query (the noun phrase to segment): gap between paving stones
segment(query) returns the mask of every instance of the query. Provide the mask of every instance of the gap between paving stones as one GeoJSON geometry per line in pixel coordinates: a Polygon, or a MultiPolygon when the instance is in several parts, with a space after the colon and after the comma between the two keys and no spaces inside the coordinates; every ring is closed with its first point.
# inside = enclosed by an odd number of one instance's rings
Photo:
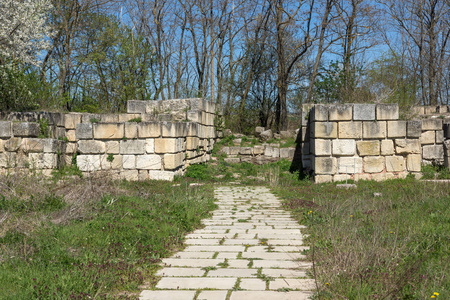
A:
{"type": "Polygon", "coordinates": [[[251,187],[223,186],[215,189],[215,196],[218,206],[210,219],[202,220],[205,227],[187,235],[185,241],[187,248],[162,261],[163,268],[155,274],[161,278],[154,290],[143,290],[140,296],[140,300],[253,300],[292,300],[308,299],[313,293],[315,287],[314,281],[307,276],[311,263],[306,261],[302,251],[308,248],[303,245],[302,226],[290,217],[289,213],[281,209],[281,201],[265,187],[251,187]]]}

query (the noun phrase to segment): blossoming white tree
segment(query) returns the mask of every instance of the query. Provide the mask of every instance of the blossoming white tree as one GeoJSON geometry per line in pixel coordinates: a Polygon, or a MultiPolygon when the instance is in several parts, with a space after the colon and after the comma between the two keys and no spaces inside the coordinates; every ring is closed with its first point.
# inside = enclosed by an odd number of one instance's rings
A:
{"type": "Polygon", "coordinates": [[[52,6],[50,0],[0,0],[0,64],[2,64],[2,60],[9,60],[18,61],[35,65],[39,63],[38,59],[40,52],[48,47],[48,36],[50,32],[50,28],[46,22],[48,13],[52,6]]]}

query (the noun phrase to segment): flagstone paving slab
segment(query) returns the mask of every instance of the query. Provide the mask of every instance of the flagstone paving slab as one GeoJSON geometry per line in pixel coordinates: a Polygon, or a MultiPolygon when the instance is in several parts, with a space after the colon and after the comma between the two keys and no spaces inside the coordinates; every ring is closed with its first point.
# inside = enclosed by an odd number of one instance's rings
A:
{"type": "Polygon", "coordinates": [[[155,274],[162,277],[153,290],[141,291],[140,300],[195,300],[298,300],[307,299],[312,296],[315,285],[313,280],[306,278],[312,263],[306,261],[302,251],[309,248],[304,245],[301,231],[304,227],[291,218],[289,213],[281,209],[281,202],[264,187],[247,187],[232,186],[215,188],[215,195],[219,208],[215,211],[210,219],[202,220],[205,227],[187,235],[185,240],[186,248],[170,257],[162,260],[162,268],[155,274]],[[269,276],[271,281],[265,281],[269,276]]]}

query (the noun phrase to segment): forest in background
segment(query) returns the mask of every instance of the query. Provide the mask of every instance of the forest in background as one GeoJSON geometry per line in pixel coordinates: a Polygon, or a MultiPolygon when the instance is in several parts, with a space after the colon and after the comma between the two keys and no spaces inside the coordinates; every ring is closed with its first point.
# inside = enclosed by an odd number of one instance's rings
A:
{"type": "Polygon", "coordinates": [[[202,97],[223,105],[227,127],[244,133],[257,125],[282,130],[287,128],[288,114],[296,112],[302,103],[343,103],[348,102],[397,103],[401,106],[450,104],[450,66],[448,41],[450,34],[450,2],[446,0],[311,0],[303,1],[280,0],[2,0],[0,4],[0,111],[50,110],[54,111],[125,112],[127,99],[153,100],[202,97]]]}

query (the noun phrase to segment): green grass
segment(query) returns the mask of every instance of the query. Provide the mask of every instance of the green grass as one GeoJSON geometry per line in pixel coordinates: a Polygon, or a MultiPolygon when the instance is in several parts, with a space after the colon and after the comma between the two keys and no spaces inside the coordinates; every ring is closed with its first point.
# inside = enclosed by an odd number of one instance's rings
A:
{"type": "MultiPolygon", "coordinates": [[[[0,219],[4,218],[0,232],[0,299],[64,299],[117,298],[135,297],[140,291],[140,284],[151,288],[155,282],[154,273],[161,258],[169,256],[171,252],[181,247],[185,234],[202,225],[200,221],[215,207],[210,186],[190,188],[186,184],[176,187],[170,182],[119,183],[110,181],[109,185],[119,185],[123,192],[103,196],[81,204],[84,208],[79,211],[80,204],[52,194],[49,192],[43,196],[26,197],[23,192],[20,199],[12,198],[0,187],[0,219]],[[74,211],[80,213],[69,217],[74,211]],[[64,217],[64,222],[57,221],[64,217]]],[[[83,189],[89,189],[88,180],[82,181],[83,189]]]]}

